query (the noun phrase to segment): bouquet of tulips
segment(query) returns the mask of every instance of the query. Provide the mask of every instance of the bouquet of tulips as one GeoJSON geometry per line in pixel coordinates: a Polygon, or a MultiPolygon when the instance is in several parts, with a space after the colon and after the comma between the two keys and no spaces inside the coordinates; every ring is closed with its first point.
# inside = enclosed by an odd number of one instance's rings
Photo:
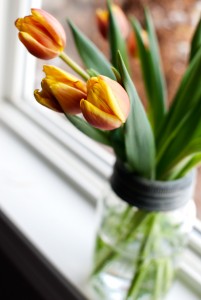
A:
{"type": "Polygon", "coordinates": [[[198,25],[192,40],[188,66],[180,85],[170,107],[167,106],[165,81],[161,68],[157,42],[151,17],[149,11],[145,10],[146,31],[142,29],[137,19],[131,18],[132,31],[129,33],[130,28],[126,17],[118,6],[111,5],[109,0],[107,12],[101,11],[96,12],[101,33],[109,39],[111,63],[106,59],[102,53],[70,20],[69,25],[78,51],[86,69],[79,66],[67,55],[63,51],[66,44],[66,37],[63,27],[53,16],[40,9],[32,9],[32,15],[17,19],[15,24],[19,31],[19,38],[30,53],[39,58],[48,60],[58,56],[74,70],[83,80],[68,73],[54,66],[48,65],[43,66],[46,76],[42,81],[42,91],[34,91],[34,96],[39,103],[51,109],[65,114],[68,120],[89,137],[113,148],[116,156],[127,165],[129,169],[146,178],[164,180],[175,179],[185,175],[189,170],[201,162],[201,90],[200,79],[201,60],[200,35],[201,21],[198,25]],[[128,47],[128,40],[130,49],[140,59],[147,99],[147,111],[145,111],[130,75],[128,47]]]}
{"type": "MultiPolygon", "coordinates": [[[[193,168],[201,162],[201,51],[201,20],[198,24],[192,40],[187,69],[183,77],[170,107],[167,104],[165,79],[162,71],[156,35],[149,10],[145,8],[145,28],[143,29],[138,21],[133,16],[129,21],[121,9],[107,0],[107,11],[97,10],[97,24],[104,38],[108,40],[110,52],[110,62],[103,54],[71,21],[68,22],[79,54],[83,62],[84,67],[80,66],[65,53],[66,37],[64,30],[59,22],[51,15],[40,9],[32,9],[30,16],[17,19],[15,24],[19,31],[19,38],[31,54],[39,58],[48,60],[58,56],[77,73],[78,77],[74,76],[59,68],[51,65],[44,65],[45,78],[41,82],[42,89],[34,92],[35,99],[41,104],[57,112],[64,114],[73,125],[86,135],[96,141],[112,148],[117,159],[122,162],[128,170],[146,179],[167,181],[183,177],[193,168]],[[129,60],[134,57],[140,61],[147,101],[147,109],[145,110],[130,74],[129,60]]],[[[139,284],[136,280],[132,280],[126,299],[136,299],[139,284]]],[[[110,250],[109,255],[101,261],[95,271],[106,264],[108,257],[114,257],[115,253],[110,250]]],[[[143,271],[143,265],[138,264],[138,281],[143,271]]],[[[138,220],[140,229],[140,222],[151,217],[144,214],[138,220]]],[[[167,268],[163,266],[163,270],[167,280],[166,286],[168,286],[167,268]]],[[[142,243],[147,252],[149,248],[143,239],[142,243]]],[[[159,288],[159,281],[155,290],[155,295],[159,288]]],[[[150,228],[147,224],[148,232],[151,236],[150,228]]],[[[156,295],[152,299],[157,299],[156,295]]],[[[162,265],[158,263],[157,267],[162,265]]]]}
{"type": "Polygon", "coordinates": [[[200,40],[201,22],[199,22],[192,41],[188,67],[170,107],[167,107],[165,80],[162,72],[156,37],[149,10],[145,10],[146,26],[146,32],[135,18],[131,18],[131,25],[133,30],[129,33],[128,21],[119,7],[112,5],[108,2],[108,11],[98,11],[97,16],[99,28],[109,41],[111,62],[106,59],[102,53],[70,20],[69,25],[78,51],[86,68],[82,68],[63,52],[66,44],[66,35],[60,23],[51,15],[41,9],[32,9],[32,15],[17,19],[15,24],[19,31],[19,38],[30,53],[39,58],[48,60],[58,56],[74,70],[83,80],[72,75],[54,66],[48,65],[43,66],[46,76],[42,81],[42,91],[34,91],[34,96],[39,103],[51,109],[65,114],[69,121],[86,135],[95,140],[113,148],[116,156],[132,171],[146,178],[164,180],[175,179],[185,175],[189,170],[201,162],[201,121],[200,117],[201,103],[201,89],[200,80],[201,58],[200,40]],[[137,55],[140,61],[148,103],[146,112],[129,73],[129,59],[127,43],[132,54],[137,55]],[[79,116],[80,112],[86,120],[79,116]]]}

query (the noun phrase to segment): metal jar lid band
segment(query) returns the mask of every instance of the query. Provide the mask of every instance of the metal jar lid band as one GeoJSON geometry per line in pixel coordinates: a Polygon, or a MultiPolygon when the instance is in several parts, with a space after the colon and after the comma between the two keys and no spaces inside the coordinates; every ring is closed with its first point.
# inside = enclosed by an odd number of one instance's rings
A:
{"type": "Polygon", "coordinates": [[[113,190],[121,199],[138,208],[150,211],[169,211],[177,209],[185,205],[189,201],[192,196],[194,173],[193,172],[182,178],[172,181],[160,181],[150,180],[136,176],[132,173],[127,170],[121,162],[117,161],[114,167],[113,173],[110,179],[111,186],[113,190]]]}

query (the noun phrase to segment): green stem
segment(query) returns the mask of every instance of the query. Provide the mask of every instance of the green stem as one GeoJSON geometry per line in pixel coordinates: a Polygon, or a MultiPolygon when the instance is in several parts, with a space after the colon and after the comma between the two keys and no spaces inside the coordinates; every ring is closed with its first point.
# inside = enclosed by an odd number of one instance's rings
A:
{"type": "Polygon", "coordinates": [[[141,283],[143,282],[147,271],[148,271],[148,267],[145,266],[147,265],[141,265],[138,269],[137,273],[134,278],[134,280],[131,286],[132,290],[130,288],[129,290],[126,296],[126,300],[133,299],[133,300],[137,300],[138,295],[141,283]],[[131,295],[131,299],[130,297],[131,295]]]}
{"type": "MultiPolygon", "coordinates": [[[[165,260],[159,259],[158,258],[155,262],[155,268],[156,272],[155,277],[156,275],[156,281],[154,287],[153,296],[153,300],[158,299],[160,299],[159,298],[161,294],[162,287],[162,283],[164,279],[163,277],[165,270],[165,260]]],[[[163,292],[165,292],[164,290],[163,292]]]]}
{"type": "Polygon", "coordinates": [[[136,274],[133,279],[127,294],[127,298],[128,300],[131,295],[135,300],[139,291],[139,287],[145,275],[145,271],[147,271],[148,270],[146,257],[149,257],[150,251],[154,242],[155,229],[155,225],[157,224],[158,217],[158,213],[150,213],[149,217],[151,217],[151,219],[148,227],[146,233],[144,231],[144,241],[142,241],[140,253],[141,253],[138,263],[136,265],[136,274]]]}
{"type": "Polygon", "coordinates": [[[58,56],[64,61],[64,62],[78,74],[85,80],[87,81],[90,77],[79,65],[63,52],[58,56]]]}
{"type": "Polygon", "coordinates": [[[174,272],[174,268],[170,257],[165,257],[161,259],[156,259],[155,261],[156,279],[153,292],[153,300],[155,300],[160,299],[161,295],[166,293],[168,290],[171,284],[173,278],[174,272]]]}
{"type": "MultiPolygon", "coordinates": [[[[145,225],[145,223],[149,221],[150,215],[150,214],[145,211],[137,210],[139,211],[133,211],[133,220],[131,220],[130,225],[130,227],[128,223],[127,226],[127,231],[122,234],[116,242],[116,243],[115,247],[108,249],[108,250],[103,257],[95,267],[91,275],[92,276],[96,274],[101,270],[103,269],[106,264],[117,256],[119,255],[115,249],[118,249],[119,242],[120,243],[128,240],[130,236],[135,234],[139,228],[145,225]]],[[[125,220],[126,215],[132,211],[133,209],[132,207],[128,206],[123,215],[120,223],[123,228],[124,224],[121,222],[125,220]]]]}
{"type": "MultiPolygon", "coordinates": [[[[153,282],[153,286],[152,291],[150,291],[152,300],[159,300],[161,295],[166,293],[171,283],[174,271],[174,267],[172,264],[172,259],[168,254],[167,256],[162,252],[161,254],[161,239],[167,236],[170,243],[173,230],[172,225],[171,226],[171,230],[166,226],[169,226],[165,220],[163,214],[156,212],[148,212],[140,210],[134,211],[132,207],[128,206],[122,213],[120,220],[120,225],[116,227],[119,236],[114,245],[108,245],[108,248],[104,248],[104,245],[101,246],[97,253],[99,258],[91,276],[95,275],[106,267],[108,263],[116,259],[121,253],[117,251],[123,242],[125,247],[131,240],[135,240],[137,236],[142,235],[142,239],[140,239],[140,246],[138,250],[138,258],[136,261],[136,255],[133,260],[134,266],[134,273],[133,278],[131,281],[129,289],[125,298],[127,300],[131,299],[136,300],[145,288],[144,282],[150,278],[153,282]]],[[[172,238],[175,240],[175,234],[172,238]]]]}

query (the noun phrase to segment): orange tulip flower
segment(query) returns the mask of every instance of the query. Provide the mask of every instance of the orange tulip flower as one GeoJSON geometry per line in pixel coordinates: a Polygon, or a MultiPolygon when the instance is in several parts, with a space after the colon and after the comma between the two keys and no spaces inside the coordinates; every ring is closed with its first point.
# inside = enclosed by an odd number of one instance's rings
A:
{"type": "Polygon", "coordinates": [[[43,90],[35,90],[34,95],[37,101],[41,104],[49,108],[58,112],[62,112],[72,114],[77,114],[81,112],[80,103],[81,99],[86,98],[87,94],[86,84],[82,81],[68,73],[54,66],[45,65],[44,70],[46,77],[42,81],[41,85],[43,90]]]}
{"type": "MultiPolygon", "coordinates": [[[[112,5],[112,9],[116,20],[123,37],[124,38],[126,38],[128,36],[129,30],[129,23],[126,16],[121,8],[117,5],[112,5]]],[[[108,33],[109,21],[109,13],[107,10],[97,9],[96,14],[96,16],[98,28],[100,32],[104,38],[107,38],[108,33]]]]}
{"type": "Polygon", "coordinates": [[[19,31],[19,38],[20,40],[31,54],[38,58],[44,59],[48,60],[57,57],[63,50],[66,44],[66,37],[65,32],[62,26],[52,15],[41,9],[36,9],[32,8],[31,11],[32,15],[27,16],[23,18],[19,18],[16,20],[15,25],[19,31]]]}
{"type": "Polygon", "coordinates": [[[126,120],[128,116],[130,107],[130,103],[129,98],[125,90],[120,84],[113,80],[107,77],[103,76],[99,76],[97,77],[93,77],[87,81],[87,99],[82,99],[80,104],[83,115],[88,122],[93,126],[100,129],[107,130],[111,130],[120,127],[126,120]]]}

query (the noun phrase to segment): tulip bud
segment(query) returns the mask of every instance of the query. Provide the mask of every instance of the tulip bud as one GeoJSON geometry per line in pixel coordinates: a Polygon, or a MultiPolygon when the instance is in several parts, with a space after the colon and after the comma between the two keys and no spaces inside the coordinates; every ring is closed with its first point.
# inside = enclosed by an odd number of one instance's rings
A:
{"type": "Polygon", "coordinates": [[[48,60],[57,57],[63,50],[65,46],[66,42],[66,37],[65,32],[61,24],[51,15],[45,11],[41,9],[31,9],[32,15],[27,16],[23,18],[18,18],[15,23],[15,25],[19,31],[19,38],[20,40],[31,54],[38,58],[44,59],[48,60]]]}
{"type": "MultiPolygon", "coordinates": [[[[127,43],[128,50],[131,56],[136,57],[138,57],[138,53],[136,37],[134,31],[131,31],[129,35],[128,34],[127,43]]],[[[141,32],[142,41],[143,41],[145,48],[149,49],[149,43],[148,36],[146,31],[142,29],[141,32]]]]}
{"type": "Polygon", "coordinates": [[[77,114],[81,112],[80,105],[80,100],[87,97],[86,92],[87,92],[85,83],[73,76],[54,66],[45,65],[44,70],[46,77],[42,81],[41,85],[43,90],[35,90],[34,95],[37,101],[41,104],[49,108],[58,112],[62,112],[72,114],[77,114]]]}
{"type": "Polygon", "coordinates": [[[111,130],[120,127],[126,120],[128,116],[130,107],[130,103],[129,98],[125,90],[120,84],[113,80],[107,77],[103,76],[99,76],[90,78],[87,83],[87,100],[82,99],[80,104],[83,115],[89,124],[97,128],[104,130],[111,130]]]}
{"type": "MultiPolygon", "coordinates": [[[[128,36],[129,30],[129,24],[127,18],[124,13],[120,7],[116,5],[112,5],[112,10],[114,14],[115,19],[118,25],[124,39],[128,36]]],[[[96,16],[98,28],[103,37],[106,39],[108,34],[109,24],[109,13],[107,10],[97,9],[96,14],[96,16]]]]}

